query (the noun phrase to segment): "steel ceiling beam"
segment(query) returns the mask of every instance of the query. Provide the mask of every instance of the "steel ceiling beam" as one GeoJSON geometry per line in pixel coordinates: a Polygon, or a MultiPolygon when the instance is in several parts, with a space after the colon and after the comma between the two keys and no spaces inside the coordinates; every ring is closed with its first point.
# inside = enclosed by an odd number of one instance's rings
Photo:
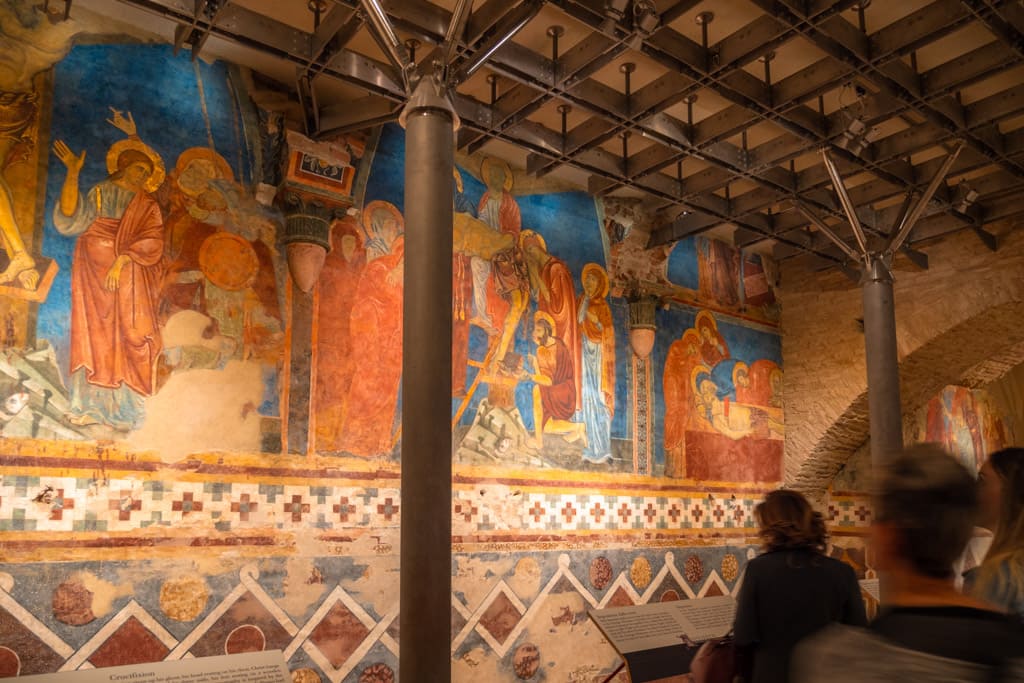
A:
{"type": "MultiPolygon", "coordinates": [[[[882,141],[860,158],[843,153],[835,162],[844,174],[866,170],[880,179],[850,189],[850,199],[863,214],[863,205],[917,186],[930,162],[912,166],[905,157],[931,144],[968,132],[969,146],[952,169],[977,169],[994,159],[1003,168],[978,179],[993,195],[983,194],[972,217],[951,210],[940,186],[935,199],[946,212],[941,228],[974,226],[1001,206],[1012,204],[1001,196],[1019,184],[1020,134],[1003,134],[991,124],[1021,114],[1019,87],[962,107],[951,96],[955,91],[1020,63],[1022,55],[1005,38],[1019,26],[1002,12],[986,14],[1005,22],[1000,39],[924,73],[916,74],[898,58],[979,18],[978,12],[1006,4],[939,1],[867,37],[839,15],[855,2],[755,2],[773,9],[707,49],[667,25],[700,4],[684,0],[663,11],[659,28],[642,41],[641,50],[670,71],[628,97],[592,79],[594,73],[624,52],[637,33],[628,20],[605,28],[604,0],[552,0],[551,4],[598,31],[554,61],[512,42],[497,52],[493,70],[512,84],[490,105],[459,96],[457,105],[467,124],[459,140],[475,149],[491,138],[502,139],[528,149],[528,170],[540,176],[565,163],[592,174],[598,191],[630,186],[647,194],[653,204],[691,210],[685,230],[713,227],[713,219],[738,225],[743,241],[757,236],[782,240],[783,247],[839,262],[844,256],[807,233],[795,212],[777,213],[770,209],[800,192],[815,210],[838,216],[841,209],[826,197],[824,175],[786,170],[784,163],[841,135],[842,122],[806,103],[853,77],[882,87],[864,99],[865,110],[879,121],[923,108],[928,121],[921,131],[882,141]],[[742,68],[765,52],[801,36],[823,47],[829,57],[768,85],[742,68]],[[732,102],[725,110],[694,125],[664,113],[663,109],[706,87],[732,102]],[[567,103],[591,116],[562,135],[527,118],[549,102],[567,103]],[[748,150],[728,140],[763,120],[772,122],[786,132],[772,141],[748,150]],[[626,131],[654,143],[624,158],[598,146],[626,131]],[[706,170],[674,178],[662,171],[691,155],[713,165],[706,170]],[[714,193],[739,178],[754,182],[755,191],[726,199],[714,193]],[[945,24],[924,10],[955,8],[945,24]]],[[[355,14],[334,16],[337,10],[359,6],[352,0],[340,0],[316,33],[304,33],[231,5],[216,22],[197,21],[194,4],[181,0],[121,0],[216,35],[288,59],[306,69],[354,84],[379,97],[364,102],[383,119],[405,97],[401,72],[343,48],[330,55],[360,29],[355,14]]],[[[441,46],[453,23],[453,13],[424,0],[384,0],[382,7],[396,29],[441,46]]],[[[505,0],[488,0],[469,16],[454,52],[463,60],[492,36],[509,14],[505,0]]],[[[326,108],[320,114],[343,127],[359,123],[326,108]]],[[[907,241],[915,244],[922,227],[938,223],[941,217],[924,217],[907,241]]],[[[864,219],[877,238],[880,212],[869,210],[864,219]]]]}
{"type": "Polygon", "coordinates": [[[309,57],[305,72],[312,78],[319,76],[330,63],[331,58],[347,45],[364,25],[362,13],[340,6],[334,6],[315,30],[311,36],[309,57]]]}
{"type": "MultiPolygon", "coordinates": [[[[1009,170],[1024,177],[1024,166],[1002,154],[998,137],[994,140],[985,136],[980,136],[966,127],[963,107],[951,98],[929,101],[922,98],[920,77],[900,60],[873,61],[869,39],[841,16],[833,16],[829,20],[804,27],[800,33],[814,45],[832,57],[851,66],[861,78],[906,103],[937,126],[964,139],[970,146],[1001,164],[1009,170]]],[[[776,14],[791,22],[800,18],[783,11],[776,14]]],[[[768,0],[752,0],[763,9],[769,4],[768,0]]],[[[954,6],[943,0],[939,0],[943,8],[954,6]]]]}
{"type": "MultiPolygon", "coordinates": [[[[263,52],[305,68],[310,67],[312,35],[237,5],[227,5],[217,24],[204,23],[212,35],[263,52]]],[[[313,62],[323,74],[354,85],[368,91],[396,101],[405,101],[400,75],[388,65],[358,53],[342,49],[327,64],[322,60],[313,62]]],[[[181,25],[189,25],[195,20],[185,0],[118,0],[123,3],[133,6],[181,25]]]]}
{"type": "Polygon", "coordinates": [[[194,20],[188,25],[182,24],[175,30],[174,43],[175,54],[181,47],[188,44],[193,62],[197,59],[210,34],[210,30],[231,0],[194,0],[194,20]]]}

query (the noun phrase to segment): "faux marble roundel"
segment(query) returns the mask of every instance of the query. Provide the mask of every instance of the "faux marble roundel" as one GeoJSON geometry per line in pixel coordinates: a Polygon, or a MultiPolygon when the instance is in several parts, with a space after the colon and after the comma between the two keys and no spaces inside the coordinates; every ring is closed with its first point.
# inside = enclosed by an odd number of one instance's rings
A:
{"type": "Polygon", "coordinates": [[[20,673],[21,663],[18,654],[14,651],[4,646],[0,646],[0,677],[12,677],[16,676],[20,673]]]}
{"type": "Polygon", "coordinates": [[[291,674],[291,679],[292,683],[323,683],[320,675],[310,668],[295,669],[291,674]]]}
{"type": "Polygon", "coordinates": [[[376,663],[365,669],[361,673],[359,677],[359,683],[395,683],[395,676],[393,670],[385,664],[381,663],[376,663]]]}
{"type": "Polygon", "coordinates": [[[513,668],[517,677],[522,680],[528,680],[533,678],[536,674],[540,665],[540,653],[538,647],[531,642],[521,644],[516,650],[513,657],[513,668]]]}
{"type": "Polygon", "coordinates": [[[703,563],[699,557],[695,555],[691,555],[685,560],[684,570],[684,574],[686,581],[692,584],[696,584],[700,582],[704,575],[704,568],[703,563]]]}
{"type": "Polygon", "coordinates": [[[640,556],[633,560],[630,571],[630,578],[632,582],[638,589],[642,590],[650,584],[652,577],[652,571],[650,563],[646,557],[640,556]]]}
{"type": "Polygon", "coordinates": [[[159,602],[161,609],[168,617],[177,621],[193,621],[204,611],[209,595],[205,581],[197,576],[186,576],[165,581],[161,586],[159,602]]]}
{"type": "Polygon", "coordinates": [[[612,566],[610,561],[606,557],[602,557],[595,558],[591,564],[589,574],[590,581],[593,587],[601,591],[608,586],[612,578],[612,566]]]}
{"type": "Polygon", "coordinates": [[[55,618],[63,623],[74,626],[79,626],[92,622],[96,617],[92,610],[93,594],[78,577],[72,577],[60,584],[54,591],[52,599],[52,607],[55,618]]]}

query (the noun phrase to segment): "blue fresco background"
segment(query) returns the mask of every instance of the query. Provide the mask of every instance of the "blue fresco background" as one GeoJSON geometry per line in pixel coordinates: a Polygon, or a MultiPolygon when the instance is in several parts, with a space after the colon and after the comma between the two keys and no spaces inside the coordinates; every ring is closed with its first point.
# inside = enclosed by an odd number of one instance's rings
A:
{"type": "MultiPolygon", "coordinates": [[[[231,165],[238,181],[244,184],[252,180],[251,158],[244,137],[239,107],[224,63],[193,62],[186,50],[175,56],[171,46],[133,45],[92,45],[75,47],[55,68],[51,131],[53,141],[63,140],[74,153],[87,153],[78,185],[83,193],[107,177],[106,154],[112,144],[126,137],[123,132],[106,121],[112,117],[111,107],[134,117],[139,137],[162,157],[167,174],[171,172],[180,153],[191,147],[210,145],[197,76],[197,69],[201,77],[213,146],[231,165]]],[[[77,237],[62,237],[53,226],[52,214],[66,176],[66,168],[50,149],[41,253],[56,260],[59,269],[46,301],[39,307],[37,337],[48,340],[55,348],[58,363],[67,377],[69,358],[70,322],[70,281],[72,256],[77,237]]]]}
{"type": "MultiPolygon", "coordinates": [[[[667,310],[659,309],[656,316],[657,323],[656,340],[651,356],[653,379],[652,384],[654,403],[654,442],[655,462],[664,464],[664,423],[665,403],[662,379],[669,348],[673,342],[682,337],[686,330],[694,326],[699,308],[674,303],[667,310]]],[[[752,327],[724,314],[714,313],[718,329],[724,338],[729,349],[729,357],[737,359],[749,365],[759,359],[771,360],[782,368],[781,334],[752,327]]]]}
{"type": "Polygon", "coordinates": [[[675,285],[695,290],[699,288],[699,265],[698,261],[696,237],[689,237],[675,243],[670,251],[666,268],[666,275],[668,280],[675,285]]]}
{"type": "MultiPolygon", "coordinates": [[[[557,192],[542,194],[516,195],[512,189],[520,208],[523,230],[533,230],[543,237],[550,253],[564,261],[572,273],[577,297],[582,291],[580,276],[586,263],[597,263],[607,270],[602,231],[594,198],[583,192],[557,192]]],[[[383,129],[366,186],[363,205],[375,200],[389,201],[404,213],[404,185],[405,133],[398,125],[390,124],[383,129]]],[[[612,425],[612,438],[629,438],[628,366],[629,353],[627,324],[628,312],[625,302],[609,298],[616,326],[616,407],[612,425]]],[[[487,187],[472,174],[480,170],[458,167],[464,186],[465,197],[475,208],[478,204],[487,187]]],[[[524,382],[516,388],[516,403],[527,428],[533,430],[532,384],[524,382]]],[[[469,354],[471,359],[482,360],[486,354],[487,336],[473,325],[470,329],[469,354]]],[[[528,331],[520,324],[514,340],[514,350],[524,356],[534,351],[528,331]]],[[[476,392],[460,420],[461,424],[471,424],[480,400],[486,396],[486,387],[476,392]]],[[[477,369],[469,367],[467,382],[472,382],[477,369]]],[[[523,316],[528,320],[533,312],[533,304],[523,316]]],[[[461,400],[456,398],[453,402],[453,415],[461,400]]]]}

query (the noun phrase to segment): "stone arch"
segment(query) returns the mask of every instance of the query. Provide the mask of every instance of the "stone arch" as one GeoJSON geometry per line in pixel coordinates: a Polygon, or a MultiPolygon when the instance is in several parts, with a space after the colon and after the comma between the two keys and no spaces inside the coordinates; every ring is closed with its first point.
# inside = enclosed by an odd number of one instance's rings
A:
{"type": "MultiPolygon", "coordinates": [[[[938,334],[902,358],[900,364],[901,401],[906,430],[910,416],[947,385],[954,384],[976,387],[999,379],[1024,361],[1024,301],[1014,300],[996,304],[938,334]]],[[[789,469],[787,484],[816,496],[822,493],[848,458],[869,439],[867,388],[857,395],[828,427],[795,468],[789,469]]]]}

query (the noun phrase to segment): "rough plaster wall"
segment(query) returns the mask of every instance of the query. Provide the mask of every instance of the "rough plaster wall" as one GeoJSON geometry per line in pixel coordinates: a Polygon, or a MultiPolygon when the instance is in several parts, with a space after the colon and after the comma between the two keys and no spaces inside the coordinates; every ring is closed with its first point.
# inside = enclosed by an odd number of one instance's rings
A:
{"type": "MultiPolygon", "coordinates": [[[[978,239],[966,231],[928,249],[932,267],[926,271],[897,270],[895,287],[896,318],[901,375],[901,398],[905,417],[950,383],[980,386],[1003,376],[1024,359],[1024,231],[1005,225],[999,227],[1000,249],[996,254],[987,250],[978,239]]],[[[788,484],[818,495],[831,481],[840,467],[868,438],[866,379],[863,339],[858,321],[862,316],[861,289],[839,274],[785,267],[779,295],[782,306],[782,335],[786,421],[785,479],[788,484]]]]}

